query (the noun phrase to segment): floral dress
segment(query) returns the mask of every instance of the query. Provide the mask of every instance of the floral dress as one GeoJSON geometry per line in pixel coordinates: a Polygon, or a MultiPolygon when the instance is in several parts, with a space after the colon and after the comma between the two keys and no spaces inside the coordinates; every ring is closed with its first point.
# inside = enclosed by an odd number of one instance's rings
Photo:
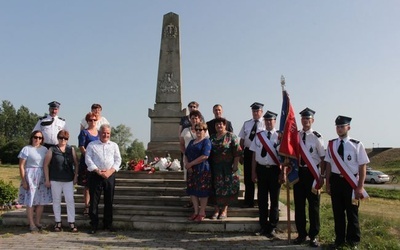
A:
{"type": "MultiPolygon", "coordinates": [[[[208,163],[207,159],[201,163],[193,166],[192,168],[192,172],[188,171],[187,182],[187,194],[199,197],[208,197],[211,193],[211,175],[209,163],[208,163]]],[[[202,155],[210,156],[211,144],[210,139],[206,138],[201,141],[195,144],[195,140],[190,141],[188,146],[186,149],[185,154],[189,163],[202,155]]]]}
{"type": "Polygon", "coordinates": [[[23,148],[19,154],[18,158],[26,160],[24,168],[25,168],[25,179],[28,184],[29,188],[28,190],[25,190],[22,185],[22,181],[19,190],[19,203],[28,207],[32,207],[38,205],[44,205],[52,203],[51,189],[45,186],[45,178],[43,166],[44,159],[47,152],[47,148],[43,146],[37,148],[33,146],[29,145],[23,148]]]}
{"type": "Polygon", "coordinates": [[[212,150],[209,158],[212,174],[213,193],[212,202],[221,207],[229,205],[236,201],[237,201],[240,184],[240,180],[236,173],[232,171],[234,160],[234,158],[240,156],[242,152],[237,136],[230,132],[226,132],[226,134],[218,139],[216,134],[213,134],[210,139],[212,143],[212,150]]]}

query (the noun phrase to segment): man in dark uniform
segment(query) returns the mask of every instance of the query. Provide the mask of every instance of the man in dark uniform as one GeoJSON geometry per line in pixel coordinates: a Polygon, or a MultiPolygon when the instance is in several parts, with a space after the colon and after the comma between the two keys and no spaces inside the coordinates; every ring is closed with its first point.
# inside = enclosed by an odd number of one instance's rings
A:
{"type": "Polygon", "coordinates": [[[325,158],[326,166],[326,192],[331,195],[331,199],[334,218],[336,240],[332,246],[334,249],[342,247],[346,242],[354,249],[356,249],[360,241],[361,236],[358,217],[359,200],[368,196],[364,189],[364,184],[366,173],[366,165],[370,162],[363,145],[360,141],[350,138],[348,135],[352,118],[344,116],[338,116],[335,121],[336,127],[336,131],[339,137],[330,141],[329,142],[325,158]],[[347,229],[346,226],[346,218],[347,220],[347,229]]]}
{"type": "Polygon", "coordinates": [[[279,143],[279,136],[275,127],[277,114],[268,110],[264,116],[265,126],[265,130],[258,132],[249,149],[253,152],[252,169],[252,181],[257,182],[258,188],[258,195],[259,217],[260,231],[255,234],[257,235],[264,235],[270,238],[275,238],[274,234],[279,220],[279,198],[281,183],[283,183],[285,176],[280,163],[276,148],[279,143]]]}
{"type": "Polygon", "coordinates": [[[38,130],[41,131],[44,137],[44,145],[48,148],[51,146],[57,145],[58,143],[57,135],[60,130],[64,130],[68,131],[65,120],[62,118],[58,117],[59,107],[60,107],[60,103],[56,101],[51,101],[53,102],[48,103],[49,107],[49,114],[40,118],[33,130],[34,131],[38,130]]]}
{"type": "MultiPolygon", "coordinates": [[[[214,119],[211,120],[207,122],[208,130],[210,137],[212,134],[216,134],[215,122],[216,118],[222,118],[223,110],[222,105],[220,104],[215,104],[213,107],[213,109],[214,119]]],[[[230,121],[226,120],[226,130],[233,133],[233,129],[232,125],[230,121]]]]}
{"type": "Polygon", "coordinates": [[[253,118],[247,121],[245,121],[238,136],[242,139],[240,139],[240,145],[242,149],[244,149],[243,161],[244,171],[245,197],[243,207],[248,208],[254,207],[254,199],[255,185],[252,179],[252,152],[249,148],[257,133],[259,131],[265,130],[265,126],[264,119],[262,116],[263,112],[263,103],[255,102],[250,106],[252,110],[252,114],[253,118]]]}
{"type": "Polygon", "coordinates": [[[312,125],[314,122],[314,117],[315,111],[306,107],[304,110],[300,112],[301,117],[302,129],[299,133],[300,135],[300,148],[307,152],[306,159],[300,157],[299,162],[299,181],[293,186],[294,193],[295,215],[295,220],[298,236],[294,241],[295,244],[301,244],[305,242],[308,235],[310,239],[310,247],[318,247],[319,245],[317,238],[320,228],[320,194],[319,189],[322,187],[323,181],[322,177],[325,173],[325,167],[324,158],[325,154],[324,143],[321,135],[312,129],[312,125]],[[306,228],[306,199],[308,202],[309,219],[310,225],[308,234],[306,228]],[[318,184],[318,191],[313,185],[313,183],[318,184]],[[322,172],[322,176],[318,173],[322,172]]]}

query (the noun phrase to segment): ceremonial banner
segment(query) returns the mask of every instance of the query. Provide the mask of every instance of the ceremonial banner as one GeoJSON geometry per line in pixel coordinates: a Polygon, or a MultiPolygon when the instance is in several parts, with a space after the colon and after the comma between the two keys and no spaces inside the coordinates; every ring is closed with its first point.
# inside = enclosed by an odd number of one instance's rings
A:
{"type": "Polygon", "coordinates": [[[298,130],[296,122],[294,110],[291,104],[289,96],[287,92],[284,88],[284,82],[283,80],[282,88],[283,98],[281,114],[280,123],[280,130],[283,134],[282,135],[280,146],[278,151],[280,155],[288,158],[290,164],[290,168],[288,170],[287,177],[290,184],[295,184],[298,180],[298,170],[299,148],[299,139],[298,130]]]}

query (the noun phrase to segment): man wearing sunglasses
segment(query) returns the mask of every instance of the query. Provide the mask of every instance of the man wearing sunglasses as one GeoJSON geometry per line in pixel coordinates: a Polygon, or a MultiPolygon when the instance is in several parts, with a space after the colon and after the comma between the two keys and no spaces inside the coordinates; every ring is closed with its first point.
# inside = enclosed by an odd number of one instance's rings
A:
{"type": "Polygon", "coordinates": [[[58,142],[57,135],[59,131],[64,130],[68,131],[66,124],[65,119],[58,117],[59,107],[60,107],[60,103],[56,101],[51,101],[53,102],[48,103],[49,107],[49,114],[40,118],[33,130],[33,131],[37,130],[41,131],[44,137],[44,146],[48,148],[49,148],[58,144],[58,142]]]}

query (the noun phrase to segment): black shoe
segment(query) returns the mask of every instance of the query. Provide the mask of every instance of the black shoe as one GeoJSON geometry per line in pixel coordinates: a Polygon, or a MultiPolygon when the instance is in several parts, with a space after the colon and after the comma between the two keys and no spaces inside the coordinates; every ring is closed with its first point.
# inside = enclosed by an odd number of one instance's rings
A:
{"type": "Polygon", "coordinates": [[[359,242],[358,244],[358,242],[349,242],[350,249],[356,249],[354,250],[358,249],[359,242]]]}
{"type": "Polygon", "coordinates": [[[266,233],[265,236],[268,238],[273,239],[277,238],[276,231],[274,228],[272,231],[271,229],[271,231],[266,233]]]}
{"type": "Polygon", "coordinates": [[[293,243],[297,245],[303,244],[306,240],[306,237],[304,237],[298,236],[297,238],[293,240],[293,243]]]}
{"type": "Polygon", "coordinates": [[[261,236],[266,235],[267,232],[266,229],[262,228],[257,232],[254,234],[257,236],[261,236]]]}
{"type": "Polygon", "coordinates": [[[310,243],[308,244],[312,247],[319,247],[320,245],[317,239],[315,238],[310,238],[310,243]]]}
{"type": "Polygon", "coordinates": [[[116,232],[117,230],[112,226],[106,226],[108,227],[104,227],[104,230],[111,232],[116,232]]]}
{"type": "Polygon", "coordinates": [[[341,248],[345,245],[344,242],[336,242],[334,243],[329,245],[328,249],[333,250],[343,249],[341,248]]]}

